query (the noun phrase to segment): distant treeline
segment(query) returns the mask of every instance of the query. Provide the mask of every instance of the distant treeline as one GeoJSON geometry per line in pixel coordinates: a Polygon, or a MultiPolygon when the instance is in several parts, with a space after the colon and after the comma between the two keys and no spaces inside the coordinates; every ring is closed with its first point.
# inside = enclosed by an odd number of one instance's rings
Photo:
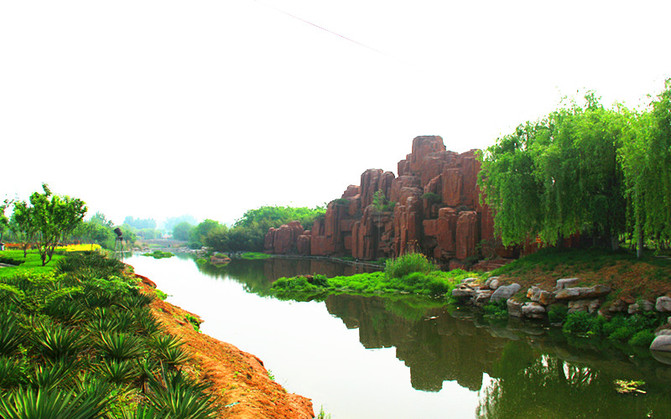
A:
{"type": "Polygon", "coordinates": [[[561,107],[540,120],[522,124],[512,133],[501,138],[481,154],[482,168],[478,179],[486,202],[494,211],[495,229],[505,245],[525,243],[538,237],[545,243],[554,244],[576,233],[589,238],[596,244],[608,244],[614,248],[628,240],[640,251],[644,245],[667,249],[671,235],[671,80],[667,80],[663,91],[643,110],[630,110],[620,105],[606,109],[592,92],[587,94],[583,106],[573,102],[561,107]]]}
{"type": "Polygon", "coordinates": [[[214,220],[208,219],[195,226],[187,222],[183,222],[176,225],[173,230],[173,238],[189,242],[189,246],[196,248],[203,246],[210,247],[217,251],[225,252],[236,251],[263,251],[265,235],[271,227],[277,227],[295,220],[300,221],[304,229],[310,229],[315,219],[325,215],[325,207],[317,207],[313,209],[305,207],[271,206],[264,206],[257,209],[249,210],[230,228],[214,220]]]}

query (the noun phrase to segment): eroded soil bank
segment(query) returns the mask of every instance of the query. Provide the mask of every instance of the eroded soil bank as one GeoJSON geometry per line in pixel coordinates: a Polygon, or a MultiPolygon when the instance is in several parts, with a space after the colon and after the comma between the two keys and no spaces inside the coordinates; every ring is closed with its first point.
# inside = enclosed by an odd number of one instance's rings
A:
{"type": "MultiPolygon", "coordinates": [[[[211,391],[220,406],[219,418],[292,418],[307,419],[315,417],[311,400],[300,395],[288,393],[283,387],[271,379],[261,360],[253,355],[245,352],[228,343],[219,341],[196,330],[192,319],[201,320],[198,316],[157,298],[151,304],[152,312],[170,334],[180,337],[184,343],[183,347],[193,359],[192,368],[206,381],[212,384],[211,391]]],[[[143,290],[148,293],[154,293],[155,284],[149,278],[137,275],[142,281],[143,290]]]]}

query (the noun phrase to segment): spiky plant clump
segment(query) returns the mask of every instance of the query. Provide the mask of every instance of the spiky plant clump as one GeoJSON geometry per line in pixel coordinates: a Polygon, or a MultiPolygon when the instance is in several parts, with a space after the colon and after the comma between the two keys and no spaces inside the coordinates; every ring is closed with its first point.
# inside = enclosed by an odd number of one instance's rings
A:
{"type": "Polygon", "coordinates": [[[141,355],[144,352],[145,348],[143,341],[136,336],[125,333],[111,332],[99,332],[96,339],[96,347],[102,352],[105,357],[119,361],[137,357],[141,355]]]}
{"type": "Polygon", "coordinates": [[[0,317],[0,355],[10,355],[16,352],[24,338],[25,334],[14,317],[13,317],[8,314],[2,314],[0,317]]]}
{"type": "Polygon", "coordinates": [[[131,361],[120,361],[112,359],[113,360],[103,360],[96,368],[100,375],[106,380],[112,383],[119,384],[127,384],[134,380],[139,376],[140,372],[137,366],[137,364],[131,361]]]}
{"type": "Polygon", "coordinates": [[[21,385],[25,379],[23,375],[22,366],[19,360],[14,357],[13,358],[7,357],[0,357],[0,389],[9,389],[21,385]]]}
{"type": "Polygon", "coordinates": [[[150,380],[150,390],[148,397],[151,404],[163,417],[186,418],[194,419],[211,418],[216,414],[216,410],[213,400],[205,393],[207,386],[203,384],[190,380],[178,371],[174,372],[169,371],[164,368],[159,376],[150,380]]]}
{"type": "Polygon", "coordinates": [[[55,323],[50,326],[43,324],[33,336],[34,348],[44,357],[52,360],[68,358],[74,358],[78,353],[83,344],[83,332],[75,328],[68,328],[55,323]]]}
{"type": "Polygon", "coordinates": [[[27,388],[11,392],[0,399],[0,417],[7,418],[24,418],[28,419],[51,418],[86,419],[101,417],[105,407],[105,397],[101,395],[91,396],[85,393],[76,394],[72,391],[36,389],[27,388]]]}

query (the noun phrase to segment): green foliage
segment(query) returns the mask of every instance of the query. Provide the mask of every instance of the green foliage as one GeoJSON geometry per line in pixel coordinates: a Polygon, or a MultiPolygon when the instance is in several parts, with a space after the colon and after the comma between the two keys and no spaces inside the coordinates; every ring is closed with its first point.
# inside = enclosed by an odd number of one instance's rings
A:
{"type": "Polygon", "coordinates": [[[368,295],[389,295],[405,293],[433,296],[441,296],[450,295],[453,290],[463,278],[478,275],[460,270],[445,272],[437,270],[425,259],[413,265],[416,257],[411,256],[397,266],[392,266],[393,275],[383,272],[362,273],[349,276],[338,276],[331,278],[327,278],[323,275],[301,276],[290,278],[281,278],[274,282],[271,289],[273,294],[279,298],[284,298],[300,300],[309,300],[315,298],[322,298],[326,295],[344,293],[368,295]],[[415,266],[415,270],[407,268],[410,266],[415,266]]]}
{"type": "Polygon", "coordinates": [[[425,255],[418,253],[409,253],[397,257],[399,258],[387,260],[385,268],[385,273],[391,278],[401,278],[413,272],[422,273],[427,273],[436,270],[436,268],[433,264],[429,262],[425,255]]]}
{"type": "Polygon", "coordinates": [[[440,203],[443,201],[442,200],[441,196],[435,193],[431,192],[427,192],[422,195],[422,199],[426,200],[430,203],[440,203]]]}
{"type": "Polygon", "coordinates": [[[384,212],[393,211],[395,206],[395,202],[390,202],[382,190],[377,190],[373,196],[373,200],[372,204],[376,211],[384,212]]]}
{"type": "Polygon", "coordinates": [[[548,307],[548,320],[552,323],[561,323],[565,320],[568,313],[568,306],[561,304],[553,304],[548,307]]]}
{"type": "Polygon", "coordinates": [[[40,254],[43,267],[51,260],[56,246],[71,232],[76,228],[83,218],[87,210],[85,204],[82,200],[65,196],[53,195],[47,185],[43,183],[43,193],[35,192],[30,196],[30,205],[24,202],[20,202],[15,205],[15,213],[21,227],[27,237],[33,237],[37,248],[40,254]]]}
{"type": "Polygon", "coordinates": [[[644,244],[644,238],[648,238],[650,244],[657,243],[658,247],[671,238],[671,171],[671,78],[665,82],[665,90],[654,99],[646,111],[631,115],[632,122],[626,131],[625,140],[619,154],[625,176],[626,191],[630,229],[637,240],[637,246],[640,253],[644,244]]]}
{"type": "Polygon", "coordinates": [[[194,226],[188,222],[184,221],[176,225],[175,226],[172,231],[172,235],[175,240],[188,241],[194,226]]]}
{"type": "Polygon", "coordinates": [[[588,334],[596,326],[596,317],[586,312],[579,311],[568,314],[562,328],[563,332],[567,334],[582,335],[588,334]]]}
{"type": "Polygon", "coordinates": [[[240,258],[247,260],[262,260],[272,258],[273,256],[269,254],[257,252],[246,252],[241,255],[240,254],[240,258]]]}
{"type": "Polygon", "coordinates": [[[484,200],[494,211],[495,229],[505,245],[521,244],[538,237],[545,243],[553,245],[576,233],[593,238],[594,242],[616,247],[622,233],[634,234],[640,251],[644,241],[662,246],[671,238],[671,214],[670,208],[671,179],[671,81],[667,81],[666,88],[643,113],[635,113],[620,106],[606,110],[591,91],[586,95],[584,106],[573,103],[560,108],[538,121],[523,123],[513,133],[500,138],[480,156],[483,166],[478,178],[484,200]]]}
{"type": "Polygon", "coordinates": [[[152,252],[143,253],[142,255],[145,256],[152,257],[156,259],[169,258],[174,256],[174,254],[170,252],[156,250],[152,252]]]}
{"type": "Polygon", "coordinates": [[[322,217],[325,213],[325,208],[319,207],[312,209],[301,207],[264,206],[254,210],[247,211],[241,219],[237,220],[231,229],[219,228],[213,230],[203,237],[203,244],[219,252],[248,251],[260,252],[264,250],[264,242],[265,236],[271,227],[279,227],[292,221],[299,221],[304,229],[310,229],[315,219],[322,217]]]}
{"type": "Polygon", "coordinates": [[[649,347],[652,342],[655,338],[655,334],[650,330],[641,330],[637,332],[629,339],[628,344],[632,346],[649,347]]]}
{"type": "Polygon", "coordinates": [[[227,230],[225,226],[214,220],[206,219],[190,230],[189,235],[189,239],[191,243],[202,246],[206,242],[206,238],[211,234],[216,231],[217,234],[225,234],[227,230]]]}
{"type": "Polygon", "coordinates": [[[138,292],[137,279],[124,275],[124,264],[94,253],[68,256],[56,266],[57,274],[23,274],[0,278],[0,417],[65,417],[69,418],[118,417],[122,414],[120,406],[126,406],[132,400],[137,412],[144,412],[153,417],[204,417],[201,412],[210,412],[212,403],[199,383],[183,378],[184,385],[170,385],[146,386],[150,379],[160,380],[162,371],[177,369],[189,359],[172,336],[163,334],[147,306],[153,297],[138,292]]]}
{"type": "Polygon", "coordinates": [[[507,302],[504,298],[495,302],[491,302],[484,306],[483,309],[485,316],[496,319],[504,319],[508,318],[507,302]]]}

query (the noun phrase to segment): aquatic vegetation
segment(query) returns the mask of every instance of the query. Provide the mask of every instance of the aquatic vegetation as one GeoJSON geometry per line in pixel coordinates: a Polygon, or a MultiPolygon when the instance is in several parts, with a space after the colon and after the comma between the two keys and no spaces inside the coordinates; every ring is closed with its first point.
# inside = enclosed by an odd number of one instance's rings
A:
{"type": "Polygon", "coordinates": [[[174,254],[173,253],[159,250],[154,250],[153,252],[149,252],[141,254],[144,256],[152,257],[156,259],[169,258],[174,256],[174,254]]]}
{"type": "Polygon", "coordinates": [[[400,294],[414,294],[443,297],[451,294],[451,292],[464,277],[479,275],[461,270],[446,272],[440,271],[421,254],[408,254],[387,262],[385,271],[381,271],[369,273],[361,273],[349,276],[338,276],[330,278],[318,274],[288,278],[280,278],[272,284],[272,293],[279,298],[306,300],[323,297],[328,294],[341,294],[345,293],[367,295],[400,294]]]}

